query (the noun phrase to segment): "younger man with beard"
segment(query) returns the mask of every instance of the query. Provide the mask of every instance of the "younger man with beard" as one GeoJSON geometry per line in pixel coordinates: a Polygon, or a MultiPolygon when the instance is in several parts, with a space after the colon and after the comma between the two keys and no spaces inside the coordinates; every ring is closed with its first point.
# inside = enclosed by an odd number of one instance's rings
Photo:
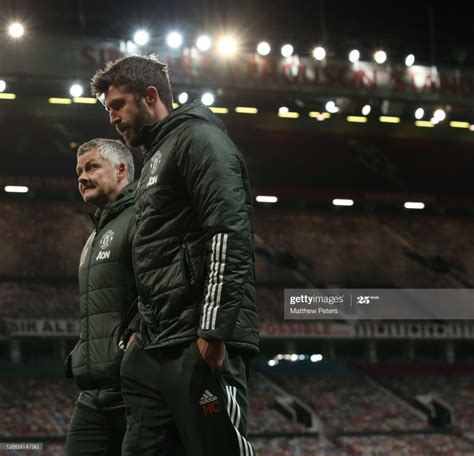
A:
{"type": "Polygon", "coordinates": [[[253,456],[254,452],[247,438],[247,381],[249,357],[259,351],[255,297],[254,250],[252,219],[252,199],[247,171],[241,154],[226,133],[224,124],[206,107],[198,101],[172,111],[172,95],[166,66],[154,57],[131,56],[110,64],[93,77],[92,92],[102,97],[111,122],[130,147],[145,145],[145,161],[136,196],[137,231],[134,239],[133,248],[142,325],[139,333],[125,355],[121,370],[123,395],[129,412],[124,448],[125,456],[253,456]],[[178,444],[185,448],[176,450],[178,444]]]}

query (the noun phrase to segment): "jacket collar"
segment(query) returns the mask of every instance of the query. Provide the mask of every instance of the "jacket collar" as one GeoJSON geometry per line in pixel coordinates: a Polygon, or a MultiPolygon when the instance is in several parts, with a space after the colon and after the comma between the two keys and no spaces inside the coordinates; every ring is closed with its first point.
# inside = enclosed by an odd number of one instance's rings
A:
{"type": "Polygon", "coordinates": [[[102,210],[98,209],[93,213],[88,213],[89,217],[95,228],[98,231],[104,227],[108,222],[118,216],[126,208],[133,204],[137,184],[136,182],[132,182],[122,189],[122,190],[114,201],[106,204],[102,210]]]}
{"type": "Polygon", "coordinates": [[[200,100],[196,100],[189,104],[181,106],[173,111],[161,120],[155,123],[147,124],[142,127],[142,132],[144,140],[145,154],[145,162],[149,159],[154,149],[169,132],[173,130],[181,122],[191,116],[193,111],[203,105],[200,100]]]}

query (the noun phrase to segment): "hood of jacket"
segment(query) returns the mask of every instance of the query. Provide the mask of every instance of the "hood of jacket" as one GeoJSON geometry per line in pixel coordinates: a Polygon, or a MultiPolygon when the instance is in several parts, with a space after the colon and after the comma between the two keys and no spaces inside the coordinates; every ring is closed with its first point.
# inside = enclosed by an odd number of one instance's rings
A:
{"type": "Polygon", "coordinates": [[[144,136],[144,145],[146,150],[145,155],[145,162],[150,158],[154,150],[170,132],[174,131],[180,124],[190,119],[195,119],[205,121],[213,124],[225,132],[226,130],[224,123],[206,106],[199,100],[196,100],[190,104],[182,106],[174,110],[167,116],[158,122],[153,124],[147,124],[142,127],[142,132],[144,136]]]}

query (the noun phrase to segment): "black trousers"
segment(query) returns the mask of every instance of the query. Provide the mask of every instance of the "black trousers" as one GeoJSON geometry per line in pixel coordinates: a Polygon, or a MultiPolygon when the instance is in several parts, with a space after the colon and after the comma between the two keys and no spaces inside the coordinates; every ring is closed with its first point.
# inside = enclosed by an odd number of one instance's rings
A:
{"type": "Polygon", "coordinates": [[[121,372],[123,396],[127,407],[127,429],[122,451],[124,456],[254,456],[254,450],[246,438],[248,401],[247,396],[247,364],[240,354],[227,353],[222,372],[214,374],[202,359],[196,341],[187,345],[174,348],[157,350],[141,350],[134,343],[124,355],[121,372]]]}
{"type": "Polygon", "coordinates": [[[76,403],[69,426],[66,442],[66,456],[120,456],[123,437],[126,430],[126,422],[125,405],[120,392],[112,388],[103,388],[96,390],[82,391],[76,403]]]}

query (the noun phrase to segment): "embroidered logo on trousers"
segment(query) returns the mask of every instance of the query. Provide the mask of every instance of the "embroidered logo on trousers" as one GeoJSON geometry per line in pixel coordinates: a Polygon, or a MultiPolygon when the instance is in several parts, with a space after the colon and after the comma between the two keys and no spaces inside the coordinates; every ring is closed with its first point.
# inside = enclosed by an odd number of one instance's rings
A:
{"type": "Polygon", "coordinates": [[[218,398],[212,393],[208,390],[206,390],[201,397],[199,403],[201,405],[203,413],[205,416],[216,413],[219,413],[221,410],[218,403],[218,398]]]}

